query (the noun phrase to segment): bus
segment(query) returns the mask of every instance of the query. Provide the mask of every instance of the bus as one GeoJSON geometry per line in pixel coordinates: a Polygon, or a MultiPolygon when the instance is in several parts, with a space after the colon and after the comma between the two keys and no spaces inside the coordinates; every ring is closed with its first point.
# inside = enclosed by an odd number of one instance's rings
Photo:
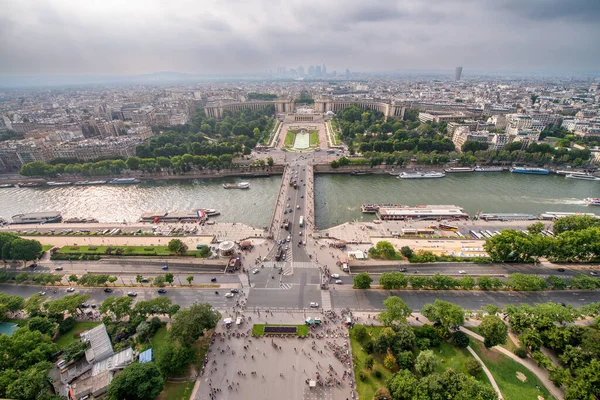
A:
{"type": "Polygon", "coordinates": [[[304,226],[304,216],[300,216],[299,222],[299,226],[302,227],[304,226]]]}

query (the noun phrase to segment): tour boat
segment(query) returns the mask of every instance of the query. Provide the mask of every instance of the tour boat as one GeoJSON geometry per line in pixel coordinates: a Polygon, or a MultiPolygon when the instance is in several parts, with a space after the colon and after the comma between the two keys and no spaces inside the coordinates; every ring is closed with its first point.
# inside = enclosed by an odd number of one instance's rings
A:
{"type": "Polygon", "coordinates": [[[445,173],[443,172],[402,172],[398,177],[402,179],[420,179],[437,178],[441,178],[445,177],[445,173]]]}

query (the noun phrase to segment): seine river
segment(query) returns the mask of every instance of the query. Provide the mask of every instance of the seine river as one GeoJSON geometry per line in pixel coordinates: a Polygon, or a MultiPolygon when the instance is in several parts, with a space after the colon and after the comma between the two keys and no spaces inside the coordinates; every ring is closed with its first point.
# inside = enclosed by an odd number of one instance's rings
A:
{"type": "MultiPolygon", "coordinates": [[[[479,212],[513,212],[538,214],[548,211],[579,212],[600,212],[600,207],[587,207],[582,200],[587,197],[600,197],[600,182],[575,180],[553,175],[542,176],[505,173],[484,173],[450,174],[440,179],[406,180],[387,175],[354,176],[348,175],[317,175],[315,182],[316,224],[321,229],[352,220],[372,220],[372,215],[363,215],[360,210],[361,203],[396,203],[409,205],[428,204],[451,204],[463,207],[468,214],[479,212]]],[[[0,189],[0,217],[9,220],[12,215],[25,212],[48,211],[61,211],[64,217],[92,217],[104,222],[137,221],[144,212],[189,211],[198,208],[215,208],[223,214],[215,220],[227,222],[241,222],[257,227],[269,225],[280,183],[280,176],[264,178],[238,179],[234,178],[146,183],[137,185],[109,185],[90,187],[18,188],[0,189]],[[248,190],[224,190],[222,183],[233,183],[248,179],[252,187],[248,190]]]]}
{"type": "Polygon", "coordinates": [[[353,220],[372,220],[372,215],[362,214],[360,209],[361,203],[393,203],[411,205],[434,204],[462,206],[468,214],[472,215],[480,211],[489,212],[507,212],[539,214],[548,211],[575,212],[591,212],[600,213],[600,207],[587,207],[583,199],[589,197],[600,197],[600,182],[576,180],[554,175],[529,175],[505,172],[501,173],[479,173],[447,174],[445,178],[435,179],[401,179],[388,175],[355,176],[347,175],[317,175],[315,182],[316,207],[315,211],[316,225],[322,229],[353,220]]]}
{"type": "Polygon", "coordinates": [[[257,227],[267,226],[270,222],[281,180],[280,176],[255,178],[232,178],[177,181],[162,181],[132,185],[73,186],[65,187],[39,188],[14,188],[0,189],[0,216],[9,221],[11,216],[18,213],[42,211],[61,211],[64,218],[77,217],[91,217],[103,222],[136,222],[144,212],[163,212],[172,211],[185,212],[200,208],[214,208],[222,213],[214,220],[225,222],[242,222],[257,227]],[[249,190],[227,189],[222,188],[222,183],[235,183],[247,180],[251,185],[249,190]]]}

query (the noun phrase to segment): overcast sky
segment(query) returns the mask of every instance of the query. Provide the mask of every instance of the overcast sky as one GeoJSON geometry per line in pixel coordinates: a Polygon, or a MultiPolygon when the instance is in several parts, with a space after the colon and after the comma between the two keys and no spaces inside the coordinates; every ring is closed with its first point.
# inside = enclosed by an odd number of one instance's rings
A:
{"type": "Polygon", "coordinates": [[[349,68],[355,71],[408,70],[422,69],[433,70],[451,69],[460,64],[466,69],[597,69],[600,65],[600,0],[236,0],[5,0],[0,7],[0,75],[87,74],[136,74],[166,71],[197,73],[238,73],[274,70],[279,66],[292,67],[326,63],[329,71],[349,68]]]}

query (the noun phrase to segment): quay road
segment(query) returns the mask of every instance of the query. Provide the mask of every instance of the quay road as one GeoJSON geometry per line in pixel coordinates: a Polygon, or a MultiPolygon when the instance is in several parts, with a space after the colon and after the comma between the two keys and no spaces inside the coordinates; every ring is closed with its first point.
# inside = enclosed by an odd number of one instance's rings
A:
{"type": "MultiPolygon", "coordinates": [[[[534,304],[544,302],[566,303],[578,308],[592,302],[600,302],[600,291],[550,291],[536,292],[488,291],[438,291],[428,290],[414,291],[354,290],[350,288],[338,288],[330,290],[333,308],[338,309],[348,307],[354,311],[383,311],[383,300],[392,295],[400,296],[415,311],[420,310],[424,304],[433,302],[437,299],[448,301],[458,305],[467,310],[478,310],[483,306],[491,303],[503,307],[510,304],[534,304]]],[[[124,287],[114,287],[112,293],[104,293],[103,288],[92,288],[76,287],[75,293],[86,293],[90,295],[89,303],[99,304],[109,296],[124,296],[131,290],[138,294],[134,301],[146,300],[161,296],[167,296],[175,303],[185,307],[200,302],[208,302],[217,309],[223,311],[234,305],[239,295],[230,300],[224,297],[227,290],[220,289],[217,296],[214,289],[191,289],[183,287],[166,287],[165,295],[157,294],[157,288],[139,287],[132,288],[124,287]]],[[[308,301],[318,301],[320,295],[318,285],[306,285],[302,290],[300,286],[289,290],[251,289],[246,307],[249,311],[255,308],[278,310],[309,310],[308,301]]],[[[0,291],[12,295],[28,297],[41,290],[41,286],[0,284],[0,291]]],[[[65,287],[56,287],[57,293],[47,290],[47,297],[52,300],[68,294],[65,287]]]]}

